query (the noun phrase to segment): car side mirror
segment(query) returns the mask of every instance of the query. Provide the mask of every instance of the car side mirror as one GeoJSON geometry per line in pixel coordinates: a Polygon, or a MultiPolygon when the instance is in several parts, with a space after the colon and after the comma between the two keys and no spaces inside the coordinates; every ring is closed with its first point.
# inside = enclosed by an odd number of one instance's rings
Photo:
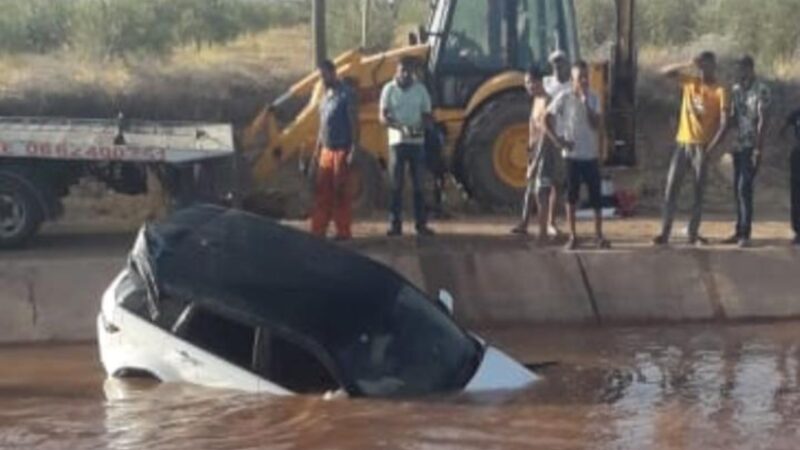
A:
{"type": "Polygon", "coordinates": [[[439,293],[439,300],[450,314],[452,316],[454,309],[454,298],[450,292],[446,290],[442,289],[439,293]]]}

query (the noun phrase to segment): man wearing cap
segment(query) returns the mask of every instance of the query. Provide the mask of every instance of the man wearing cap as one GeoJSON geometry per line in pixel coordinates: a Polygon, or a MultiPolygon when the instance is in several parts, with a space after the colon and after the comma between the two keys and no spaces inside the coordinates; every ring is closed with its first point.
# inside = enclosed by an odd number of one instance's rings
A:
{"type": "Polygon", "coordinates": [[[544,88],[547,94],[550,98],[554,98],[562,92],[571,90],[571,67],[569,61],[565,52],[561,50],[556,50],[550,54],[549,59],[553,74],[544,78],[544,88]]]}
{"type": "Polygon", "coordinates": [[[654,245],[666,245],[669,241],[678,198],[683,180],[687,172],[691,171],[694,188],[694,199],[688,228],[689,244],[698,245],[707,242],[698,234],[702,217],[703,199],[707,177],[709,156],[718,145],[725,131],[728,116],[727,93],[724,87],[718,83],[716,75],[716,55],[712,52],[705,51],[689,62],[670,65],[662,69],[663,75],[680,83],[683,93],[678,132],[676,138],[677,144],[673,154],[667,180],[661,233],[653,239],[654,245]]]}
{"type": "MultiPolygon", "coordinates": [[[[551,155],[550,164],[552,176],[544,179],[540,179],[538,183],[540,187],[545,188],[549,187],[549,197],[547,213],[548,217],[547,236],[557,237],[561,234],[556,224],[556,220],[560,194],[563,184],[564,161],[560,151],[549,138],[543,137],[540,147],[541,155],[551,155]]],[[[560,49],[550,53],[549,60],[552,70],[552,75],[544,77],[543,82],[544,90],[547,96],[551,100],[572,89],[572,83],[571,79],[572,71],[571,65],[565,52],[560,49]]],[[[536,178],[541,178],[539,173],[536,178]]],[[[545,210],[539,213],[544,214],[545,210]]]]}
{"type": "Polygon", "coordinates": [[[753,189],[754,179],[761,161],[766,123],[767,108],[770,102],[770,91],[767,85],[756,77],[753,58],[747,54],[738,61],[738,82],[733,85],[731,118],[733,123],[738,129],[737,138],[732,152],[734,167],[734,191],[737,215],[735,233],[723,242],[727,244],[737,244],[741,247],[747,247],[750,243],[753,214],[753,189]]]}

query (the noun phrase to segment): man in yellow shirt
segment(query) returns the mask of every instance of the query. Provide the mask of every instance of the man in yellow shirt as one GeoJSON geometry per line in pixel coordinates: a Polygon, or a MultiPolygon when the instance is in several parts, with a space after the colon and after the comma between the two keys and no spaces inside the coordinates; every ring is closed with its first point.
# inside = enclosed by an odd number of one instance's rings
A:
{"type": "Polygon", "coordinates": [[[707,177],[709,157],[720,142],[726,128],[728,112],[727,92],[723,86],[718,83],[716,75],[716,55],[711,52],[703,52],[691,62],[672,65],[662,68],[662,74],[679,82],[683,91],[678,132],[676,137],[677,145],[673,155],[667,181],[661,233],[653,241],[655,245],[666,245],[669,241],[678,198],[683,180],[687,172],[691,169],[694,191],[694,198],[688,230],[690,244],[702,244],[706,242],[699,234],[703,205],[703,199],[707,177]]]}

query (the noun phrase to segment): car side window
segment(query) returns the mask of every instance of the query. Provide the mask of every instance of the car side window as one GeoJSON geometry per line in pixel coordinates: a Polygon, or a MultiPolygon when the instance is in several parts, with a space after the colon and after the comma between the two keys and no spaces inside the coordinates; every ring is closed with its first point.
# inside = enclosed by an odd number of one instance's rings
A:
{"type": "Polygon", "coordinates": [[[323,363],[310,351],[303,346],[299,345],[269,331],[265,328],[259,328],[257,342],[253,360],[253,369],[260,376],[280,386],[297,393],[306,394],[318,394],[337,389],[340,387],[337,381],[323,363]]]}
{"type": "Polygon", "coordinates": [[[116,290],[115,294],[121,306],[135,315],[165,330],[171,329],[179,316],[186,308],[188,302],[180,299],[164,295],[157,302],[155,309],[151,308],[151,304],[148,300],[148,295],[145,282],[135,269],[129,268],[125,273],[116,290]]]}
{"type": "Polygon", "coordinates": [[[256,332],[255,327],[236,321],[197,305],[190,305],[178,318],[173,328],[173,333],[194,345],[244,369],[249,370],[251,366],[256,332]]]}

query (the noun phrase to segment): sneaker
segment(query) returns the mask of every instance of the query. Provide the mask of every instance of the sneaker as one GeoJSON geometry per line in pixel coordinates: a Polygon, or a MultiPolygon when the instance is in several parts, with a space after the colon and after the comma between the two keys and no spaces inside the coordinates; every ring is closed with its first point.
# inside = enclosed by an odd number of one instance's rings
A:
{"type": "Polygon", "coordinates": [[[721,241],[722,244],[729,245],[733,245],[737,244],[741,241],[740,237],[736,234],[735,234],[721,241]]]}
{"type": "Polygon", "coordinates": [[[739,248],[747,248],[751,247],[751,240],[748,238],[742,238],[738,240],[737,244],[739,248]]]}
{"type": "Polygon", "coordinates": [[[792,241],[792,245],[800,247],[800,235],[796,236],[795,237],[792,241]]]}
{"type": "Polygon", "coordinates": [[[528,235],[528,230],[527,226],[523,224],[519,224],[511,230],[511,234],[521,235],[525,236],[528,235]]]}
{"type": "Polygon", "coordinates": [[[699,246],[705,246],[709,244],[709,240],[701,236],[697,235],[689,238],[689,243],[690,245],[699,246]]]}
{"type": "Polygon", "coordinates": [[[596,244],[599,249],[609,249],[611,248],[611,244],[608,240],[603,237],[600,237],[596,239],[596,244]]]}
{"type": "Polygon", "coordinates": [[[553,225],[548,225],[548,229],[547,230],[548,236],[554,237],[558,237],[562,234],[561,233],[559,229],[553,225]]]}
{"type": "Polygon", "coordinates": [[[403,232],[402,233],[402,228],[392,226],[394,227],[390,227],[386,234],[389,237],[397,237],[402,236],[403,232]]]}
{"type": "Polygon", "coordinates": [[[416,227],[417,235],[422,236],[433,236],[436,234],[435,233],[432,229],[425,225],[421,226],[416,227]]]}
{"type": "Polygon", "coordinates": [[[656,246],[664,246],[668,245],[669,241],[669,240],[666,236],[662,235],[657,235],[659,236],[654,237],[652,241],[653,245],[656,246]]]}

